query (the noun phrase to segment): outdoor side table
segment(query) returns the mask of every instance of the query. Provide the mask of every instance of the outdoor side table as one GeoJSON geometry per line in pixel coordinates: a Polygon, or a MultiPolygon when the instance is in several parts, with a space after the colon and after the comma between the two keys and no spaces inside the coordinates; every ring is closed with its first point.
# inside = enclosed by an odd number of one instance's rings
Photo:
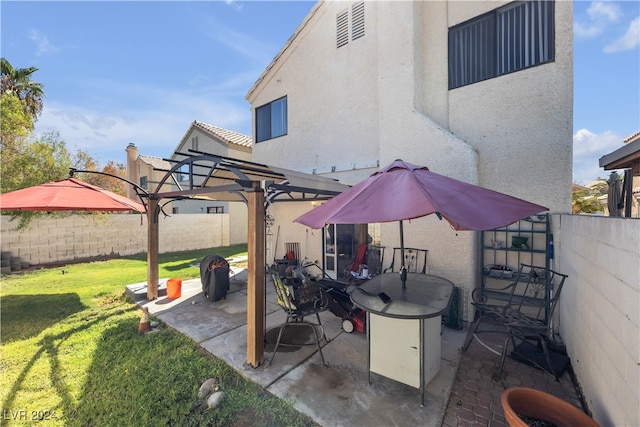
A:
{"type": "Polygon", "coordinates": [[[455,285],[445,278],[428,274],[408,273],[404,289],[399,273],[387,273],[375,277],[363,283],[350,294],[353,303],[367,312],[368,371],[370,384],[372,372],[411,386],[420,389],[422,397],[421,403],[424,407],[424,392],[426,384],[430,382],[440,369],[441,351],[441,315],[448,309],[455,285]],[[386,294],[391,300],[386,303],[377,295],[381,293],[386,294]]]}

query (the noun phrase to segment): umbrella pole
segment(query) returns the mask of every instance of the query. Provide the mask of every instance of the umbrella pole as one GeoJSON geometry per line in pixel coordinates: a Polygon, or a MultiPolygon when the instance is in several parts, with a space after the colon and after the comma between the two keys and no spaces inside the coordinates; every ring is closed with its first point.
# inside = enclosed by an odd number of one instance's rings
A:
{"type": "Polygon", "coordinates": [[[400,239],[401,259],[400,274],[402,282],[402,289],[406,289],[406,283],[407,273],[405,264],[404,241],[403,225],[403,221],[401,220],[399,221],[400,235],[400,239]]]}

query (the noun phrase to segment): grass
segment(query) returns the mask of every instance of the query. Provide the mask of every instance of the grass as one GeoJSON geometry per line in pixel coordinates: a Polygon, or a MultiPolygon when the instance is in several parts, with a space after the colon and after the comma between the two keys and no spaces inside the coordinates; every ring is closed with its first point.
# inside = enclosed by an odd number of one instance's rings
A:
{"type": "MultiPolygon", "coordinates": [[[[133,257],[55,267],[2,277],[1,301],[2,305],[0,379],[1,417],[4,425],[32,425],[46,420],[43,425],[96,426],[167,426],[316,426],[311,419],[295,410],[290,403],[277,398],[239,374],[225,363],[200,348],[194,341],[161,323],[156,334],[138,335],[137,328],[141,313],[137,306],[124,298],[124,287],[128,284],[146,281],[146,257],[133,257]],[[196,401],[200,384],[209,377],[220,378],[225,396],[220,406],[213,411],[196,401]]],[[[160,277],[180,277],[186,279],[199,277],[199,269],[193,265],[212,252],[228,258],[246,253],[246,245],[160,255],[160,277]]]]}

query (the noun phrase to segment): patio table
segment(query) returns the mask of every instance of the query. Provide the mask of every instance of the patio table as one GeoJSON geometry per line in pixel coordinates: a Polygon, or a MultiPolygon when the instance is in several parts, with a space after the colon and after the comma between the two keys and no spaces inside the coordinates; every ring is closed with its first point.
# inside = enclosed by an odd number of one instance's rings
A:
{"type": "Polygon", "coordinates": [[[370,384],[372,372],[420,389],[424,407],[424,393],[425,387],[439,371],[441,355],[441,315],[448,309],[455,285],[445,278],[428,274],[408,273],[404,289],[399,273],[387,273],[376,276],[362,284],[350,294],[353,304],[367,312],[368,371],[370,384]],[[385,293],[389,299],[386,303],[378,294],[385,293]]]}

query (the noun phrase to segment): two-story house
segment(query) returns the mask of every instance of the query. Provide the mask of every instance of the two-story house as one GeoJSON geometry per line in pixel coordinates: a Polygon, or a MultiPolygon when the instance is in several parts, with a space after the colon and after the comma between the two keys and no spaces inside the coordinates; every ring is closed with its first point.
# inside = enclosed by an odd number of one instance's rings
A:
{"type": "MultiPolygon", "coordinates": [[[[573,84],[572,31],[572,2],[527,0],[523,1],[484,1],[318,2],[247,94],[252,113],[254,142],[253,161],[336,178],[347,184],[355,184],[396,159],[429,167],[432,171],[546,206],[553,212],[571,212],[573,84]]],[[[477,284],[477,232],[455,232],[434,216],[411,220],[405,227],[405,246],[428,249],[428,268],[431,273],[443,275],[462,288],[471,289],[477,284]]],[[[300,241],[307,260],[321,260],[330,275],[339,276],[346,260],[338,264],[326,250],[329,238],[348,242],[352,246],[359,242],[357,226],[327,226],[326,231],[311,230],[291,221],[313,207],[309,204],[290,206],[272,206],[269,213],[280,227],[280,242],[300,241]]],[[[389,248],[399,246],[397,224],[370,225],[368,239],[389,248]]]]}
{"type": "MultiPolygon", "coordinates": [[[[184,158],[176,153],[188,153],[203,152],[224,157],[229,157],[241,160],[251,160],[252,154],[252,137],[195,120],[190,126],[176,148],[170,159],[177,160],[184,158]]],[[[231,220],[245,227],[247,219],[246,208],[243,203],[211,200],[176,200],[171,202],[173,214],[198,213],[220,214],[225,213],[233,214],[231,220]]],[[[176,176],[178,181],[186,179],[188,173],[176,176]]]]}

